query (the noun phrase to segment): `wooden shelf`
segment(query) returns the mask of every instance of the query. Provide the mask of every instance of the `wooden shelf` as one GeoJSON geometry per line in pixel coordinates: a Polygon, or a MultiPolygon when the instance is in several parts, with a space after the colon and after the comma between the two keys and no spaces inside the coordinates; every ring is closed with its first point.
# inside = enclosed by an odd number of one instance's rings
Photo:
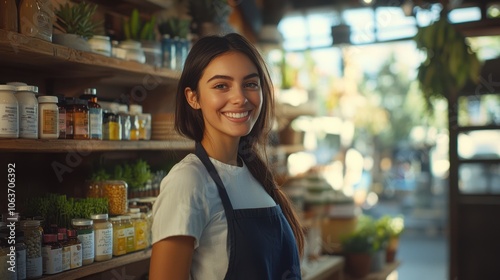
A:
{"type": "Polygon", "coordinates": [[[381,271],[375,272],[373,272],[362,278],[356,278],[352,277],[347,274],[345,276],[345,280],[349,280],[353,279],[360,280],[384,280],[399,267],[400,263],[399,261],[393,261],[395,262],[388,263],[383,267],[381,271]]]}
{"type": "Polygon", "coordinates": [[[3,71],[14,71],[25,72],[29,71],[35,73],[40,77],[52,79],[67,79],[78,78],[99,79],[103,83],[128,86],[159,84],[175,84],[180,76],[180,72],[167,69],[154,67],[146,64],[109,57],[94,53],[81,51],[55,44],[36,38],[29,37],[16,32],[12,32],[4,30],[0,30],[0,59],[3,71]]]}
{"type": "Polygon", "coordinates": [[[0,142],[0,151],[5,152],[32,152],[55,153],[61,153],[73,151],[85,152],[88,151],[116,151],[139,150],[194,150],[194,144],[191,140],[179,141],[158,141],[154,140],[146,141],[119,141],[97,140],[76,140],[56,139],[52,140],[44,139],[2,139],[0,142]]]}
{"type": "Polygon", "coordinates": [[[46,280],[62,280],[77,279],[94,274],[95,274],[121,266],[140,261],[148,259],[151,257],[151,249],[147,249],[145,250],[136,252],[113,258],[107,261],[95,262],[89,265],[79,268],[67,271],[58,274],[46,276],[45,274],[41,279],[46,280]]]}

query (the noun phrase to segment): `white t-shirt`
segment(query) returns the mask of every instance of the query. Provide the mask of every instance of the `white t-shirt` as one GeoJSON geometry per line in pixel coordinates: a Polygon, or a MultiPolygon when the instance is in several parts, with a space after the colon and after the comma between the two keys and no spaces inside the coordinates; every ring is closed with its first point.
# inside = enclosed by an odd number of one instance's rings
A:
{"type": "MultiPolygon", "coordinates": [[[[172,168],[166,177],[162,180],[160,192],[153,206],[152,242],[154,243],[165,238],[179,235],[195,237],[195,249],[191,269],[191,279],[216,280],[223,279],[227,271],[229,250],[227,244],[227,224],[223,206],[215,183],[198,157],[193,154],[189,154],[172,168]]],[[[271,207],[277,205],[251,174],[246,166],[240,167],[226,164],[210,158],[223,182],[234,209],[257,208],[271,207]]]]}

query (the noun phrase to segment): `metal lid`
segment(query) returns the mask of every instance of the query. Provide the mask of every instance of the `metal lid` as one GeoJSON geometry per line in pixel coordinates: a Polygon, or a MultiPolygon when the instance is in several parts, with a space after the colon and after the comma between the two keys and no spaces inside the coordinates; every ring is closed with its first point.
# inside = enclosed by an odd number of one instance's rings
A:
{"type": "Polygon", "coordinates": [[[108,214],[93,214],[92,216],[91,214],[91,219],[94,220],[103,220],[108,219],[108,214]]]}
{"type": "Polygon", "coordinates": [[[129,211],[131,213],[139,213],[140,211],[140,209],[138,208],[130,208],[129,211]]]}
{"type": "Polygon", "coordinates": [[[112,217],[108,220],[113,221],[121,221],[121,218],[119,217],[112,217]]]}
{"type": "Polygon", "coordinates": [[[13,86],[16,86],[14,87],[21,86],[27,86],[27,83],[21,82],[9,82],[5,84],[13,86]]]}
{"type": "Polygon", "coordinates": [[[123,215],[119,216],[122,220],[126,220],[132,218],[128,215],[123,215]]]}
{"type": "Polygon", "coordinates": [[[39,96],[38,98],[38,102],[41,103],[56,103],[58,102],[58,98],[57,96],[53,96],[43,95],[44,96],[39,96]]]}
{"type": "Polygon", "coordinates": [[[6,91],[10,91],[14,92],[16,91],[16,87],[11,85],[6,85],[0,84],[0,90],[6,91]]]}
{"type": "Polygon", "coordinates": [[[89,219],[72,219],[72,225],[75,226],[89,226],[93,225],[93,220],[89,219]]]}
{"type": "Polygon", "coordinates": [[[86,95],[97,95],[96,89],[94,88],[88,88],[84,90],[83,94],[86,95]]]}
{"type": "Polygon", "coordinates": [[[25,91],[29,92],[38,93],[38,88],[37,86],[29,85],[24,85],[20,86],[17,86],[16,89],[17,92],[25,91]]]}

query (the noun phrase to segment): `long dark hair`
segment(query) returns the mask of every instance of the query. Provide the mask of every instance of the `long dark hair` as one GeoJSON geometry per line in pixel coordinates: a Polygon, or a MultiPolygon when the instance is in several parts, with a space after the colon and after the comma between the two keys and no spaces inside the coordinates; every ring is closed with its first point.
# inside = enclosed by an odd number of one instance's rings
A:
{"type": "Polygon", "coordinates": [[[198,83],[202,76],[204,70],[214,58],[231,51],[239,52],[247,56],[255,65],[258,71],[263,93],[262,108],[258,118],[250,133],[240,139],[239,148],[239,154],[245,162],[249,170],[256,180],[260,182],[267,192],[281,208],[291,227],[297,243],[300,254],[302,255],[304,244],[304,234],[301,226],[288,198],[278,187],[266,160],[265,149],[270,126],[274,113],[274,97],[272,82],[265,62],[258,51],[249,41],[239,34],[233,33],[223,36],[209,36],[200,38],[193,46],[187,58],[178,84],[176,96],[175,128],[178,133],[200,143],[204,133],[204,123],[201,110],[195,110],[187,102],[184,91],[188,87],[198,94],[198,83]]]}

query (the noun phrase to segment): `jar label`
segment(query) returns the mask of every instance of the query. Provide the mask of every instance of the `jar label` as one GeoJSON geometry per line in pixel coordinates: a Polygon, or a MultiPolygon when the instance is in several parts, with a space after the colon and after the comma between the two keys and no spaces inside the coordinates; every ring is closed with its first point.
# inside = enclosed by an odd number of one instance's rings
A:
{"type": "Polygon", "coordinates": [[[78,231],[78,240],[81,242],[82,246],[82,260],[86,260],[89,259],[93,260],[94,258],[94,232],[88,233],[85,234],[80,231],[78,231]]]}
{"type": "Polygon", "coordinates": [[[96,256],[107,255],[111,255],[112,253],[113,236],[113,232],[111,228],[109,229],[99,229],[95,230],[95,254],[96,256]]]}
{"type": "Polygon", "coordinates": [[[62,271],[62,248],[52,249],[51,245],[47,245],[42,248],[43,264],[43,273],[46,274],[54,274],[58,273],[62,271]]]}
{"type": "Polygon", "coordinates": [[[16,270],[18,277],[18,279],[26,279],[26,249],[21,249],[23,250],[16,250],[16,270]]]}
{"type": "Polygon", "coordinates": [[[131,252],[135,250],[135,234],[133,226],[132,226],[124,229],[125,237],[126,235],[127,252],[131,252]]]}
{"type": "Polygon", "coordinates": [[[89,118],[90,134],[90,138],[93,139],[102,139],[102,108],[90,108],[89,111],[89,118]]]}
{"type": "Polygon", "coordinates": [[[122,229],[118,229],[114,231],[113,254],[116,255],[116,256],[125,254],[127,251],[126,252],[127,246],[125,232],[123,228],[122,229]]]}
{"type": "Polygon", "coordinates": [[[49,109],[45,109],[42,111],[42,115],[41,126],[40,128],[42,132],[42,134],[57,134],[58,128],[58,111],[49,109]]]}
{"type": "Polygon", "coordinates": [[[70,269],[71,259],[71,247],[73,246],[66,246],[62,248],[62,270],[65,271],[70,269]]]}
{"type": "Polygon", "coordinates": [[[38,107],[30,105],[24,105],[20,104],[19,107],[19,137],[38,137],[38,107]]]}
{"type": "Polygon", "coordinates": [[[66,114],[64,113],[59,113],[59,125],[58,123],[59,129],[59,134],[60,138],[65,138],[66,136],[66,114]]]}
{"type": "Polygon", "coordinates": [[[27,279],[40,277],[43,273],[42,258],[41,254],[39,257],[29,258],[26,259],[26,277],[27,279]]]}
{"type": "Polygon", "coordinates": [[[83,112],[77,112],[73,113],[73,133],[75,136],[79,136],[83,135],[87,136],[89,133],[89,131],[88,114],[83,112]]]}
{"type": "Polygon", "coordinates": [[[18,107],[14,105],[6,104],[0,104],[0,135],[3,135],[18,134],[18,107]]]}
{"type": "Polygon", "coordinates": [[[136,250],[145,249],[147,246],[147,231],[148,229],[147,222],[143,220],[139,220],[134,223],[135,231],[135,248],[136,250]]]}
{"type": "Polygon", "coordinates": [[[70,268],[72,269],[77,268],[82,266],[82,245],[80,244],[75,244],[71,246],[70,247],[70,268]]]}

